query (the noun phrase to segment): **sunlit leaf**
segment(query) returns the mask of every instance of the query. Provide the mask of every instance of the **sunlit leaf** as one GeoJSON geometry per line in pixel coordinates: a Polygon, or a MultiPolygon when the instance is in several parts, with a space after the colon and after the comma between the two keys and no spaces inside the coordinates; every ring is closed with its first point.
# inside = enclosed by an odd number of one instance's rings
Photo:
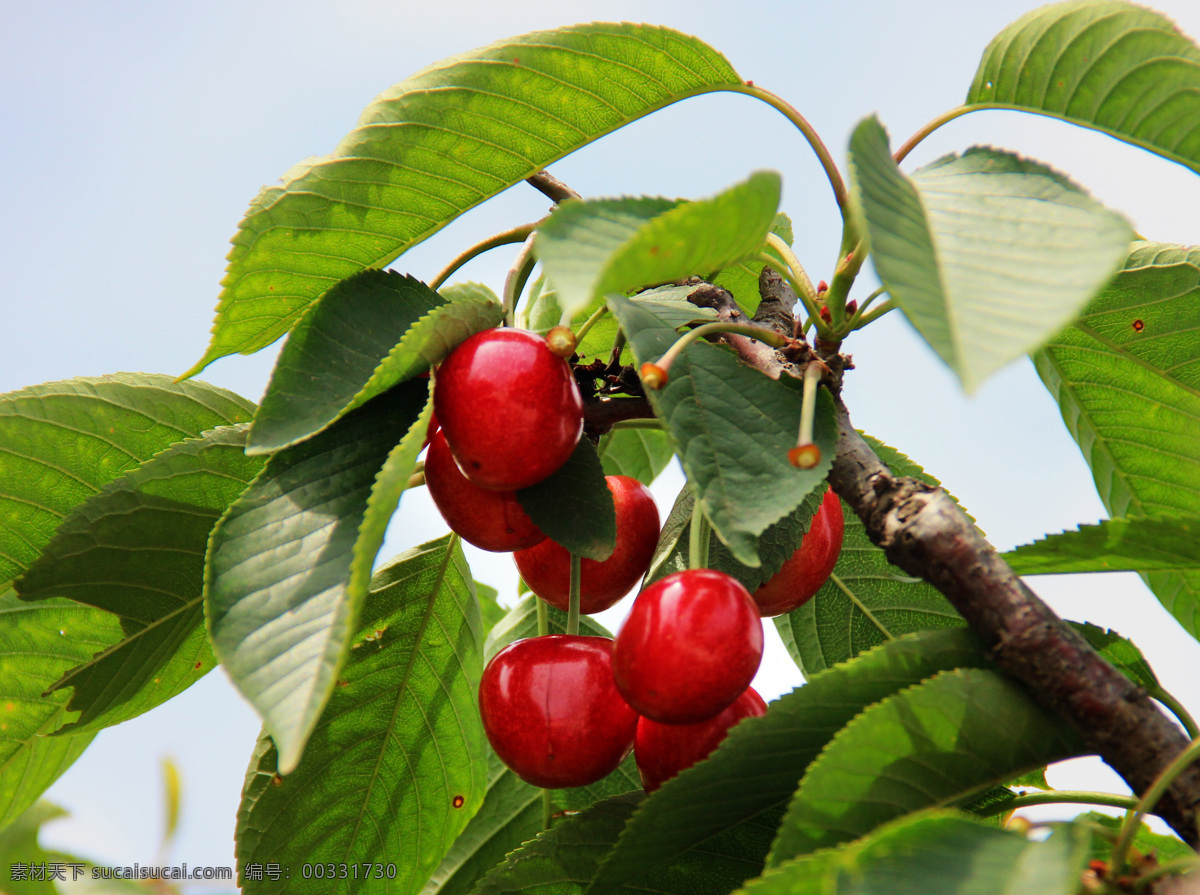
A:
{"type": "MultiPolygon", "coordinates": [[[[288,777],[277,777],[276,748],[264,733],[254,752],[238,816],[237,863],[277,863],[293,867],[288,891],[318,893],[419,892],[450,846],[482,804],[488,781],[485,741],[474,698],[482,666],[482,629],[468,569],[459,547],[448,536],[406,552],[377,573],[346,663],[326,708],[314,728],[302,760],[288,777]],[[396,865],[395,879],[304,879],[297,867],[321,862],[396,865]]],[[[278,882],[243,880],[243,892],[279,892],[278,882]]]]}
{"type": "Polygon", "coordinates": [[[628,24],[589,24],[515,37],[432,65],[376,97],[331,155],[299,164],[254,199],[234,238],[209,348],[189,375],[220,356],[262,349],[292,327],[309,304],[337,282],[365,268],[380,268],[466,211],[576,149],[648,113],[689,96],[743,85],[725,58],[700,41],[665,28],[628,24]]]}
{"type": "Polygon", "coordinates": [[[414,379],[349,414],[317,436],[272,455],[262,472],[222,518],[211,536],[206,568],[205,614],[214,651],[240,692],[255,706],[280,750],[280,771],[293,770],[334,686],[336,673],[346,655],[362,601],[352,579],[364,579],[378,545],[399,488],[399,474],[386,476],[382,511],[375,480],[395,452],[417,454],[411,439],[401,440],[421,417],[427,420],[427,382],[414,379]]]}
{"type": "Polygon", "coordinates": [[[945,672],[867,708],[840,731],[807,770],[781,824],[768,862],[774,867],[791,858],[854,839],[906,813],[965,800],[1022,772],[1087,752],[1078,734],[1064,719],[1040,707],[1022,686],[994,670],[962,668],[945,672]]]}
{"type": "Polygon", "coordinates": [[[1004,554],[1005,559],[1018,575],[1119,571],[1178,570],[1200,571],[1200,517],[1128,517],[1106,520],[1071,531],[1048,535],[1032,543],[1019,546],[1004,554]]]}
{"type": "Polygon", "coordinates": [[[894,163],[883,126],[873,116],[858,124],[851,141],[851,168],[871,242],[871,256],[885,289],[930,346],[955,373],[968,393],[1010,361],[1038,348],[1075,317],[1118,268],[1134,235],[1127,221],[1099,204],[1064,176],[1039,163],[994,149],[976,146],[960,156],[945,156],[908,177],[894,163]]]}
{"type": "Polygon", "coordinates": [[[1028,13],[1001,31],[985,50],[965,102],[1046,114],[1099,130],[1200,171],[1200,49],[1161,13],[1122,0],[1076,0],[1045,6],[1028,13]]]}
{"type": "Polygon", "coordinates": [[[204,628],[202,600],[205,550],[214,524],[262,468],[263,460],[244,455],[246,426],[215,428],[201,437],[176,443],[107,486],[79,506],[61,525],[41,556],[18,581],[18,591],[24,600],[41,601],[62,597],[112,613],[120,621],[123,637],[60,678],[50,689],[74,688],[67,710],[81,712],[77,720],[59,729],[58,734],[100,729],[137,716],[183,691],[216,665],[204,628]]]}
{"type": "MultiPolygon", "coordinates": [[[[1139,242],[1113,281],[1090,303],[1078,321],[1055,336],[1034,358],[1036,370],[1060,407],[1065,422],[1091,468],[1100,498],[1111,517],[1200,515],[1200,357],[1195,350],[1195,332],[1200,323],[1200,249],[1139,242]]],[[[1200,571],[1147,571],[1142,575],[1161,602],[1190,634],[1200,637],[1200,571]]]]}
{"type": "Polygon", "coordinates": [[[651,484],[668,465],[673,455],[667,435],[660,429],[632,428],[611,431],[602,437],[598,446],[598,450],[606,475],[625,475],[636,479],[647,485],[651,484]]]}

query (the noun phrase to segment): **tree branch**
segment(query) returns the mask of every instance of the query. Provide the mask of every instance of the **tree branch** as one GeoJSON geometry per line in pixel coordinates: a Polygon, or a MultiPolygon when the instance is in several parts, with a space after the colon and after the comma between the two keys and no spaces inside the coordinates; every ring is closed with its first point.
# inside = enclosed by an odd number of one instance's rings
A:
{"type": "MultiPolygon", "coordinates": [[[[1190,741],[1141,689],[1129,681],[1051,610],[1014,573],[945,491],[910,478],[896,478],[854,429],[845,406],[837,396],[838,449],[829,480],[835,492],[855,510],[872,541],[883,549],[889,561],[909,574],[924,579],[941,591],[987,645],[1000,669],[1023,683],[1040,704],[1068,719],[1091,749],[1122,776],[1139,797],[1190,741]]],[[[1154,810],[1193,848],[1200,846],[1200,767],[1194,765],[1179,776],[1154,810]]],[[[745,362],[775,379],[795,369],[777,354],[768,359],[759,351],[742,351],[742,345],[729,340],[745,362]]]]}

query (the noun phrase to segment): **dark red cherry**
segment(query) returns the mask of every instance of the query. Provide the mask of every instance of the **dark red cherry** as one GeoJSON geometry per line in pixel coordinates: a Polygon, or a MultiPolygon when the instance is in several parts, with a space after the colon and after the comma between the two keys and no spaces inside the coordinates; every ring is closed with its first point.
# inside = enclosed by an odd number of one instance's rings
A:
{"type": "Polygon", "coordinates": [[[774,576],[755,591],[752,596],[764,618],[788,613],[807,602],[827,581],[837,562],[843,542],[844,530],[844,517],[840,500],[830,488],[825,494],[821,505],[814,516],[809,530],[804,536],[799,547],[774,576]]]}
{"type": "Polygon", "coordinates": [[[509,552],[531,547],[545,540],[545,536],[524,511],[514,492],[489,490],[478,487],[465,478],[455,463],[442,430],[432,434],[425,462],[425,480],[431,497],[448,525],[466,541],[484,550],[495,552],[509,552]]]}
{"type": "Polygon", "coordinates": [[[606,638],[569,635],[551,635],[515,641],[496,654],[484,670],[479,691],[479,707],[485,733],[501,761],[525,781],[543,788],[577,787],[592,783],[613,772],[631,749],[638,717],[618,693],[612,679],[611,660],[613,641],[606,638]]]}
{"type": "Polygon", "coordinates": [[[628,703],[640,714],[666,724],[692,724],[711,718],[732,703],[750,684],[761,662],[764,639],[758,608],[745,588],[729,575],[711,569],[695,569],[668,575],[639,594],[618,634],[613,657],[613,669],[617,687],[628,703]]]}
{"type": "Polygon", "coordinates": [[[667,780],[702,760],[712,753],[723,740],[730,729],[745,718],[762,716],[767,710],[766,703],[753,688],[747,688],[732,704],[710,719],[695,724],[677,725],[662,724],[645,717],[639,718],[635,737],[634,754],[644,789],[648,792],[656,790],[667,780]]]}
{"type": "MultiPolygon", "coordinates": [[[[616,514],[616,539],[613,554],[605,561],[581,559],[581,590],[580,613],[591,614],[609,608],[623,597],[645,573],[656,547],[659,531],[659,513],[650,491],[638,480],[625,476],[607,476],[606,481],[613,496],[616,514]]],[[[565,611],[568,607],[570,553],[563,547],[548,538],[536,545],[514,553],[514,559],[522,578],[532,591],[547,602],[565,611]]]]}
{"type": "Polygon", "coordinates": [[[473,484],[493,490],[512,491],[531,486],[555,472],[571,455],[582,432],[582,400],[567,362],[551,352],[544,338],[530,332],[509,328],[498,328],[474,334],[451,352],[436,372],[434,395],[434,410],[461,471],[473,484]]]}

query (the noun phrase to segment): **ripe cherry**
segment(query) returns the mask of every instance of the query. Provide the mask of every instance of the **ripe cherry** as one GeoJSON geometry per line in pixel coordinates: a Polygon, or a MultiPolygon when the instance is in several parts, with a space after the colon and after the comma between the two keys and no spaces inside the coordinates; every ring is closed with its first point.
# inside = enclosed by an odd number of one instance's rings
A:
{"type": "Polygon", "coordinates": [[[790,612],[807,602],[827,581],[837,562],[843,542],[844,518],[840,500],[832,489],[828,489],[799,547],[775,575],[752,594],[763,618],[790,612]]]}
{"type": "MultiPolygon", "coordinates": [[[[645,573],[656,547],[659,531],[659,513],[650,491],[638,480],[625,476],[607,476],[606,481],[613,496],[616,514],[616,541],[612,555],[603,562],[582,558],[580,613],[591,614],[609,608],[623,597],[645,573]]],[[[514,553],[514,559],[522,578],[535,594],[561,610],[567,610],[569,601],[570,554],[564,547],[547,538],[536,545],[514,553]]]]}
{"type": "Polygon", "coordinates": [[[513,491],[497,491],[480,488],[464,477],[455,463],[442,430],[432,433],[425,463],[425,480],[431,497],[449,526],[466,541],[484,550],[495,552],[509,552],[531,547],[545,540],[545,536],[524,511],[513,491]]]}
{"type": "Polygon", "coordinates": [[[693,569],[666,576],[639,594],[616,638],[613,657],[613,671],[618,689],[630,705],[640,714],[665,724],[693,724],[712,717],[732,703],[749,685],[762,660],[764,637],[758,609],[747,590],[730,575],[710,569],[693,569]]]}
{"type": "Polygon", "coordinates": [[[493,490],[514,491],[538,483],[556,471],[571,455],[583,430],[582,400],[567,362],[551,352],[544,338],[525,330],[499,328],[480,332],[468,338],[448,356],[437,371],[433,407],[460,470],[473,484],[493,490]]]}
{"type": "Polygon", "coordinates": [[[702,760],[714,751],[732,727],[745,718],[762,716],[767,710],[766,703],[753,688],[747,688],[732,704],[710,719],[695,724],[679,725],[662,724],[645,717],[639,718],[635,737],[634,754],[644,789],[648,792],[656,790],[667,780],[702,760]]]}
{"type": "Polygon", "coordinates": [[[577,787],[593,783],[614,771],[632,747],[638,717],[617,692],[611,673],[612,641],[606,638],[571,635],[550,635],[514,641],[495,655],[484,670],[479,691],[480,713],[485,733],[500,759],[525,781],[543,788],[577,787]]]}

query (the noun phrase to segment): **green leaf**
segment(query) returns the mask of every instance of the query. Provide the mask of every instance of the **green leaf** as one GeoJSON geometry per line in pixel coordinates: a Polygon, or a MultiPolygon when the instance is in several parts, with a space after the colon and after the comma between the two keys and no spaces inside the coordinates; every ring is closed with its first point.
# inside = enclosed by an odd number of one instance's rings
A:
{"type": "Polygon", "coordinates": [[[791,858],[858,838],[890,820],[924,808],[949,805],[969,798],[1024,771],[1087,752],[1078,734],[1061,718],[1039,707],[1021,686],[996,671],[978,668],[962,668],[945,672],[867,708],[839,732],[803,776],[772,848],[769,862],[773,867],[791,858]]]}
{"type": "MultiPolygon", "coordinates": [[[[42,825],[67,816],[67,812],[58,806],[45,801],[39,801],[14,820],[12,824],[0,832],[0,868],[4,868],[5,892],[14,895],[58,895],[63,889],[56,885],[53,877],[47,878],[47,864],[75,864],[84,865],[79,858],[44,848],[39,841],[42,825]]],[[[70,867],[64,867],[66,880],[71,880],[73,873],[70,867]]]]}
{"type": "Polygon", "coordinates": [[[78,507],[60,526],[44,552],[16,584],[22,600],[43,601],[61,597],[110,612],[121,621],[122,638],[61,677],[48,689],[75,688],[67,710],[81,712],[77,720],[58,729],[58,734],[95,730],[132,718],[178,694],[216,666],[204,628],[202,606],[205,549],[214,524],[261,469],[264,461],[244,455],[246,426],[214,428],[199,438],[178,442],[110,484],[78,507]]]}
{"type": "MultiPolygon", "coordinates": [[[[582,893],[634,810],[645,797],[641,791],[603,800],[577,815],[565,819],[509,855],[504,864],[487,875],[475,891],[479,895],[493,895],[546,890],[565,893],[582,893]]],[[[665,895],[690,895],[697,892],[725,893],[734,890],[746,879],[761,871],[761,855],[770,839],[773,825],[750,821],[706,841],[702,846],[675,856],[670,865],[660,867],[621,891],[630,892],[653,892],[665,895]]]]}
{"type": "Polygon", "coordinates": [[[366,270],[338,283],[313,304],[292,332],[280,353],[250,432],[248,453],[270,453],[311,437],[351,410],[421,370],[408,368],[398,376],[378,377],[373,375],[416,321],[438,309],[446,300],[416,279],[387,271],[366,270]]]}
{"type": "Polygon", "coordinates": [[[534,485],[516,492],[521,507],[543,533],[569,551],[589,559],[601,561],[610,557],[615,546],[616,520],[614,504],[597,451],[588,438],[582,437],[565,464],[548,478],[534,485]]]}
{"type": "MultiPolygon", "coordinates": [[[[1146,823],[1141,823],[1133,841],[1133,850],[1140,855],[1155,855],[1159,864],[1180,859],[1196,857],[1196,853],[1185,843],[1176,837],[1154,833],[1146,823]]],[[[1124,821],[1124,817],[1115,817],[1096,812],[1088,812],[1075,817],[1076,822],[1093,824],[1106,828],[1112,832],[1114,839],[1119,834],[1124,821]]],[[[1097,860],[1109,861],[1111,857],[1113,842],[1105,837],[1098,835],[1092,838],[1090,858],[1097,860]]]]}
{"type": "MultiPolygon", "coordinates": [[[[367,546],[382,540],[377,478],[383,469],[387,499],[395,495],[396,471],[385,467],[393,455],[413,451],[411,437],[396,445],[422,416],[427,420],[427,382],[415,379],[365,405],[315,437],[271,456],[263,471],[217,524],[210,542],[206,568],[205,611],[212,647],[238,689],[255,707],[280,749],[280,772],[293,770],[334,686],[337,670],[345,657],[362,602],[353,579],[362,577],[374,555],[367,546]]],[[[395,501],[382,500],[388,515],[395,501]]]]}
{"type": "Polygon", "coordinates": [[[32,606],[19,601],[7,584],[37,558],[64,517],[108,483],[175,441],[196,436],[208,428],[249,420],[254,406],[230,392],[200,382],[174,383],[169,377],[144,374],[121,374],[93,379],[77,379],[35,386],[0,396],[0,518],[0,621],[0,828],[22,813],[78,757],[93,735],[56,738],[45,736],[76,717],[65,709],[68,693],[41,694],[65,673],[123,638],[119,620],[111,614],[58,598],[32,606]]]}
{"type": "Polygon", "coordinates": [[[605,199],[564,203],[538,228],[534,249],[548,280],[555,286],[557,304],[571,315],[603,296],[718,270],[760,249],[777,212],[781,187],[779,174],[763,171],[709,199],[682,203],[660,198],[605,199]]]}
{"type": "Polygon", "coordinates": [[[1088,858],[1091,835],[1086,828],[1071,824],[1058,825],[1045,840],[1034,840],[956,812],[932,811],[901,819],[852,844],[816,854],[805,855],[772,870],[742,890],[745,895],[779,895],[795,892],[828,892],[840,895],[982,895],[1073,895],[1078,889],[1080,875],[1088,858]]]}
{"type": "MultiPolygon", "coordinates": [[[[811,470],[798,470],[789,464],[786,453],[795,444],[802,400],[799,382],[787,377],[775,381],[740,363],[730,351],[699,341],[688,346],[672,363],[668,385],[648,394],[657,416],[665,423],[671,442],[716,534],[739,562],[750,567],[762,564],[757,551],[758,537],[771,525],[796,509],[808,494],[821,487],[833,460],[836,435],[831,398],[822,390],[818,395],[814,441],[821,447],[822,461],[811,470]]],[[[609,304],[625,329],[639,364],[658,359],[673,340],[674,331],[649,310],[617,295],[609,296],[609,304]]]]}
{"type": "MultiPolygon", "coordinates": [[[[404,553],[376,575],[337,685],[294,772],[280,779],[276,773],[277,752],[265,732],[254,751],[238,815],[237,862],[279,863],[293,868],[289,891],[417,893],[482,802],[487,785],[486,746],[474,699],[481,672],[482,629],[468,568],[453,534],[404,553]],[[302,863],[396,864],[395,880],[302,879],[296,870],[302,863]]],[[[278,891],[277,882],[244,881],[246,893],[278,891]]]]}
{"type": "Polygon", "coordinates": [[[603,436],[598,446],[598,452],[606,475],[625,475],[636,479],[649,486],[669,464],[673,454],[668,437],[662,430],[636,428],[613,430],[603,436]]]}
{"type": "MultiPolygon", "coordinates": [[[[748,316],[753,316],[761,300],[759,289],[759,277],[764,266],[762,262],[755,260],[738,262],[722,270],[712,281],[716,285],[728,290],[748,316]]],[[[780,237],[790,246],[793,242],[793,231],[791,219],[786,213],[777,214],[770,228],[770,232],[780,237]]]]}
{"type": "Polygon", "coordinates": [[[1071,622],[1072,626],[1111,664],[1138,686],[1145,688],[1155,698],[1162,690],[1161,685],[1149,664],[1139,649],[1129,640],[1112,631],[1087,623],[1079,623],[1071,622]]]}
{"type": "MultiPolygon", "coordinates": [[[[983,648],[967,629],[916,634],[893,641],[850,662],[815,676],[808,684],[771,703],[766,716],[745,721],[733,729],[713,755],[665,783],[636,813],[588,894],[603,895],[674,861],[679,855],[756,818],[777,818],[792,796],[805,771],[838,732],[866,707],[944,670],[986,664],[983,648]]],[[[766,857],[766,844],[757,860],[766,857]]]]}
{"type": "Polygon", "coordinates": [[[1200,571],[1200,516],[1180,517],[1130,517],[1105,520],[1093,525],[1080,526],[1077,530],[1048,535],[1032,543],[1019,546],[1004,554],[1004,558],[1018,575],[1121,571],[1175,570],[1200,571]]]}
{"type": "Polygon", "coordinates": [[[960,156],[946,156],[906,178],[893,160],[884,128],[873,116],[858,124],[851,141],[851,166],[871,242],[871,255],[883,285],[921,335],[958,377],[968,394],[1007,363],[1037,348],[1072,320],[1117,269],[1134,235],[1127,221],[1099,204],[1066,177],[1041,164],[987,147],[975,147],[960,156]]]}
{"type": "Polygon", "coordinates": [[[498,589],[475,580],[474,586],[481,613],[482,622],[485,633],[491,631],[497,623],[501,621],[508,612],[498,601],[498,589]]]}
{"type": "MultiPolygon", "coordinates": [[[[891,639],[912,632],[962,626],[965,622],[940,592],[925,581],[911,577],[888,562],[883,550],[872,544],[861,521],[847,503],[842,502],[844,528],[843,546],[830,579],[811,600],[791,613],[773,619],[785,646],[807,678],[891,639]]],[[[940,483],[904,454],[867,435],[863,437],[895,476],[909,476],[936,487],[940,483]]]]}
{"type": "Polygon", "coordinates": [[[1178,162],[1200,173],[1200,50],[1162,13],[1117,0],[1075,0],[1035,9],[1004,29],[986,48],[966,99],[967,104],[983,104],[1044,114],[1098,130],[1178,162]]]}
{"type": "MultiPolygon", "coordinates": [[[[1075,325],[1061,331],[1033,360],[1045,386],[1059,403],[1063,418],[1092,470],[1099,495],[1110,517],[1200,515],[1200,361],[1195,352],[1195,333],[1200,321],[1200,249],[1139,242],[1109,286],[1091,302],[1075,325]]],[[[1161,602],[1193,636],[1200,636],[1200,571],[1147,571],[1143,577],[1161,602]]]]}
{"type": "Polygon", "coordinates": [[[5,586],[35,560],[62,519],[79,504],[106,484],[173,442],[192,437],[217,426],[250,420],[254,406],[231,392],[202,383],[173,382],[171,377],[147,374],[118,374],[100,378],[82,378],[29,387],[0,397],[0,510],[6,523],[0,530],[0,585],[5,586]]]}
{"type": "Polygon", "coordinates": [[[666,105],[697,94],[743,86],[725,58],[700,41],[665,28],[628,24],[589,24],[515,37],[432,65],[376,97],[331,155],[299,164],[285,174],[280,185],[266,188],[254,199],[233,240],[210,347],[188,376],[217,358],[236,352],[250,353],[268,345],[292,327],[308,305],[334,284],[365,268],[380,268],[466,211],[593,140],[666,105]]]}

